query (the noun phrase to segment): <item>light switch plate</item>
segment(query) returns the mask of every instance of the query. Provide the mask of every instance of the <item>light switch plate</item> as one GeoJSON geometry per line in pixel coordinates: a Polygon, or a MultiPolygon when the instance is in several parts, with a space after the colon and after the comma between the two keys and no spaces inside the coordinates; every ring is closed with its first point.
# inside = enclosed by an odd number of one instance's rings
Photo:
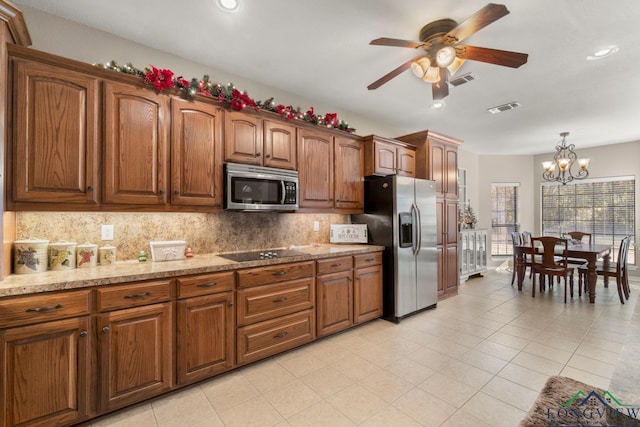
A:
{"type": "Polygon", "coordinates": [[[103,224],[101,227],[101,240],[105,241],[114,239],[114,226],[111,224],[103,224]]]}

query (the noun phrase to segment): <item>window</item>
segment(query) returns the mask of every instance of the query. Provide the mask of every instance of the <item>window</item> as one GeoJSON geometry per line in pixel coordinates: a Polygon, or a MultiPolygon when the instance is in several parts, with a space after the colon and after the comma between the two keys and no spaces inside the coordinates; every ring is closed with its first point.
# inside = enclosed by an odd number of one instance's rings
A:
{"type": "MultiPolygon", "coordinates": [[[[610,178],[595,179],[564,185],[553,183],[542,183],[541,188],[541,204],[542,234],[561,236],[570,231],[580,231],[592,234],[593,243],[610,244],[615,248],[613,260],[617,260],[617,252],[622,238],[628,235],[635,236],[635,177],[614,177],[610,178]]],[[[635,264],[635,246],[632,241],[627,262],[635,264]]]]}
{"type": "Polygon", "coordinates": [[[519,183],[491,183],[492,233],[491,241],[492,243],[491,252],[492,256],[504,256],[513,254],[513,245],[511,237],[511,233],[515,231],[519,231],[518,216],[518,193],[519,183]]]}

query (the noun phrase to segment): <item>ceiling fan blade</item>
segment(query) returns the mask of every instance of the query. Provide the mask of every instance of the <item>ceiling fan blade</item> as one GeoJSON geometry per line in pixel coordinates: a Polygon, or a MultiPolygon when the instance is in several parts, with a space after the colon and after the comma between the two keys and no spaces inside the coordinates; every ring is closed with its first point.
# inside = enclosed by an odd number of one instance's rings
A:
{"type": "Polygon", "coordinates": [[[432,83],[432,97],[434,101],[443,99],[448,96],[449,90],[447,80],[447,68],[440,68],[439,71],[440,80],[436,83],[432,83]]]}
{"type": "Polygon", "coordinates": [[[370,42],[370,45],[376,45],[397,47],[418,48],[426,46],[426,44],[422,42],[418,42],[399,39],[390,38],[386,38],[381,38],[375,39],[370,42]]]}
{"type": "Polygon", "coordinates": [[[456,55],[458,58],[478,61],[498,65],[514,68],[518,68],[527,62],[528,58],[528,54],[516,52],[499,50],[495,49],[474,46],[462,45],[455,45],[456,55]]]}
{"type": "Polygon", "coordinates": [[[489,3],[479,10],[466,20],[450,31],[442,38],[443,42],[449,45],[457,43],[468,37],[483,28],[501,18],[509,13],[505,5],[489,3]]]}
{"type": "Polygon", "coordinates": [[[411,63],[423,57],[425,55],[421,55],[413,58],[409,60],[403,64],[382,77],[371,84],[367,86],[368,90],[372,90],[376,89],[386,83],[411,67],[411,63]]]}

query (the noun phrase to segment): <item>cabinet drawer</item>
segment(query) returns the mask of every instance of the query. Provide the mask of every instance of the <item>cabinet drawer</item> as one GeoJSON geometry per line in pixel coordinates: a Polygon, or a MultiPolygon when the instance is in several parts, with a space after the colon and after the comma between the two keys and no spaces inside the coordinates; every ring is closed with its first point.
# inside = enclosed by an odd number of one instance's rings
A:
{"type": "Polygon", "coordinates": [[[310,277],[314,275],[314,261],[275,265],[248,269],[238,271],[238,287],[242,288],[245,287],[255,286],[292,280],[306,277],[310,277]]]}
{"type": "Polygon", "coordinates": [[[378,265],[382,264],[382,252],[374,252],[376,253],[371,253],[359,255],[354,255],[354,268],[369,267],[369,266],[378,265]]]}
{"type": "Polygon", "coordinates": [[[90,290],[83,290],[58,293],[49,293],[4,299],[0,299],[0,330],[9,327],[36,323],[69,317],[74,317],[88,314],[90,310],[90,304],[89,300],[90,290]]]}
{"type": "Polygon", "coordinates": [[[171,299],[171,279],[167,280],[162,280],[100,288],[96,290],[98,311],[107,311],[138,306],[167,301],[171,299]]]}
{"type": "Polygon", "coordinates": [[[237,364],[252,362],[309,342],[315,338],[315,324],[312,310],[307,310],[302,312],[289,315],[243,327],[238,329],[237,340],[237,364]]]}
{"type": "Polygon", "coordinates": [[[320,260],[317,261],[317,274],[320,275],[350,270],[353,265],[353,261],[351,256],[346,256],[342,257],[320,260]]]}
{"type": "Polygon", "coordinates": [[[237,321],[238,325],[244,325],[268,319],[306,309],[313,308],[315,296],[314,283],[314,278],[310,277],[282,283],[249,288],[238,290],[237,295],[237,321]]]}
{"type": "Polygon", "coordinates": [[[234,283],[234,272],[224,272],[222,273],[204,274],[188,277],[182,277],[177,280],[177,288],[178,298],[183,298],[204,295],[232,290],[234,283]]]}

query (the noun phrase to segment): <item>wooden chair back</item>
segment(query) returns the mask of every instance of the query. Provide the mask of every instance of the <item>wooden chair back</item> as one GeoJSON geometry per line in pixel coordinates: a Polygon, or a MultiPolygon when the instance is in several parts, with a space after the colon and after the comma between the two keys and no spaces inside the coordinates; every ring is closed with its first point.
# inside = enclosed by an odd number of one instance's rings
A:
{"type": "Polygon", "coordinates": [[[584,243],[584,238],[588,236],[588,240],[587,243],[592,244],[592,234],[578,231],[573,231],[567,233],[573,240],[577,240],[584,243]]]}

